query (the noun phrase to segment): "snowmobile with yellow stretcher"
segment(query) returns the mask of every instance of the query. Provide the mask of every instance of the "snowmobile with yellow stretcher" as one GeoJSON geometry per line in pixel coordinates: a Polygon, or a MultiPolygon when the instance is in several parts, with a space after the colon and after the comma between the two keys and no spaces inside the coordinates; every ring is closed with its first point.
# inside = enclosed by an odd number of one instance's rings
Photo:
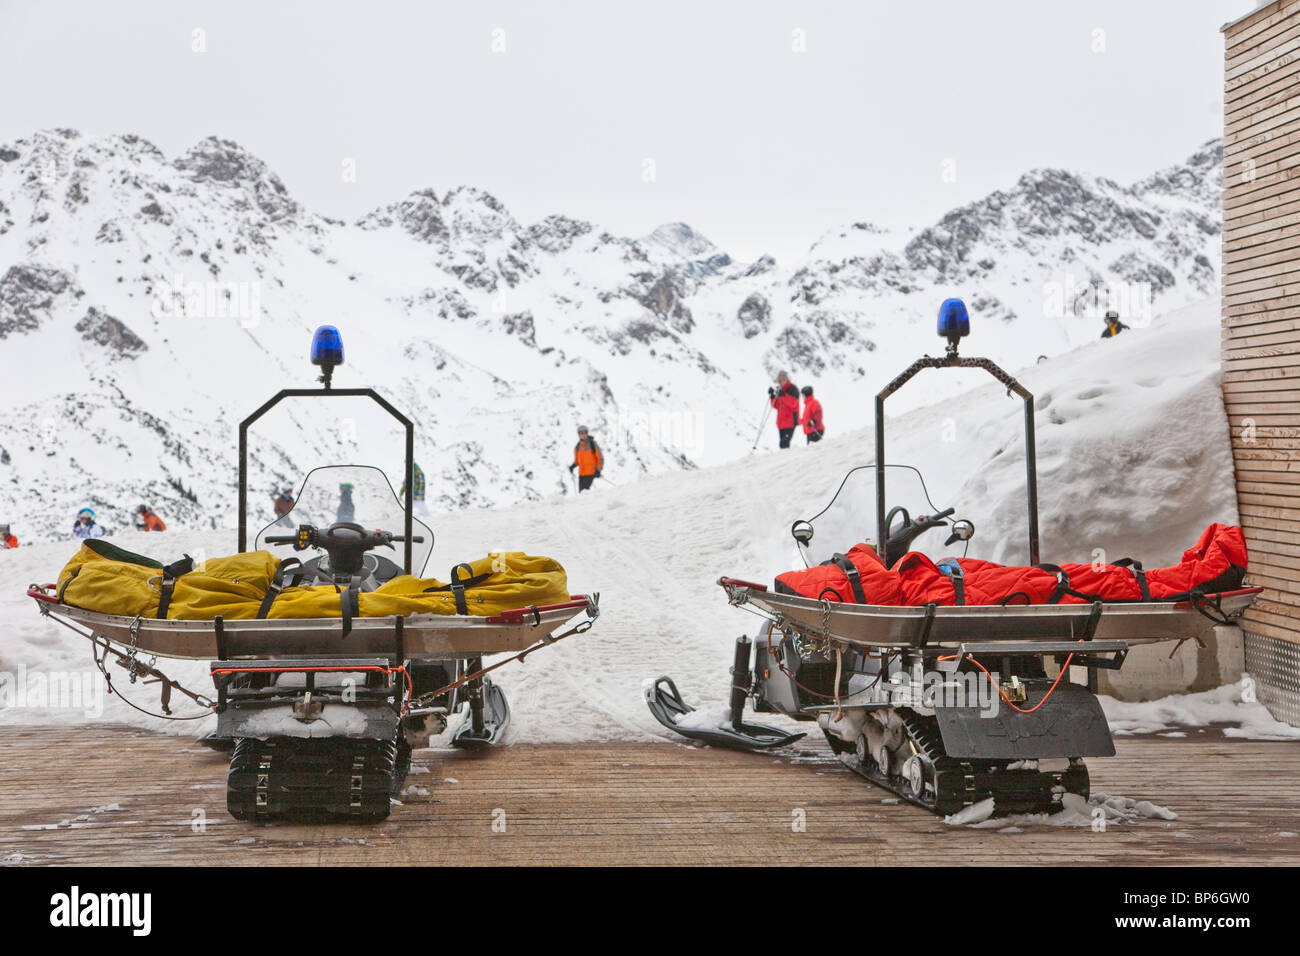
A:
{"type": "Polygon", "coordinates": [[[599,615],[598,595],[570,595],[562,566],[549,558],[502,551],[452,569],[446,581],[421,577],[433,547],[433,532],[412,516],[414,424],[370,388],[332,388],[332,371],[344,359],[337,329],[323,325],[312,342],[312,362],[322,368],[321,388],[282,390],[240,424],[238,555],[197,561],[188,556],[168,565],[115,547],[103,539],[87,542],[53,584],[28,588],[42,613],[89,639],[108,685],[127,704],[156,717],[193,720],[216,714],[216,729],[203,741],[232,751],[226,800],[230,814],[241,820],[311,819],[380,820],[388,815],[409,768],[411,750],[447,728],[449,717],[464,715],[450,742],[460,748],[489,748],[500,743],[511,717],[507,699],[488,674],[559,640],[588,630],[599,615]],[[371,399],[405,431],[404,500],[399,500],[382,469],[364,465],[330,465],[312,469],[302,481],[291,512],[263,526],[248,549],[248,429],[285,398],[322,402],[341,397],[371,399]],[[162,673],[159,658],[208,661],[214,692],[198,694],[162,673]],[[112,680],[111,665],[125,670],[128,682],[160,685],[162,714],[141,707],[112,680]],[[170,702],[177,693],[197,704],[197,714],[174,714],[170,702]]]}

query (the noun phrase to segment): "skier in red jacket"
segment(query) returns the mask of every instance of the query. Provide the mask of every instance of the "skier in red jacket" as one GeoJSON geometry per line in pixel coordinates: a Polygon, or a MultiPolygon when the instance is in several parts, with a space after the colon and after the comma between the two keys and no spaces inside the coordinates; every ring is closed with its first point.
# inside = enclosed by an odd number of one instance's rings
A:
{"type": "Polygon", "coordinates": [[[790,441],[799,418],[799,389],[790,381],[786,372],[782,371],[777,374],[777,387],[769,387],[768,392],[771,405],[777,412],[776,421],[779,434],[779,448],[790,448],[790,441]]]}
{"type": "Polygon", "coordinates": [[[808,443],[820,441],[823,436],[825,428],[821,403],[813,397],[813,388],[809,386],[804,386],[801,391],[804,398],[803,412],[800,421],[808,443]]]}

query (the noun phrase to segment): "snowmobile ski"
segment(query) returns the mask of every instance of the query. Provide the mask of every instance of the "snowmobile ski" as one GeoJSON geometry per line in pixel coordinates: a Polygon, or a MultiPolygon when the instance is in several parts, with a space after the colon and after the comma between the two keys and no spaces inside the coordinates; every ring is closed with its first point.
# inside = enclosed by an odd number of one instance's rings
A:
{"type": "MultiPolygon", "coordinates": [[[[452,746],[461,749],[487,749],[499,744],[510,721],[511,714],[507,699],[502,689],[488,678],[484,677],[471,682],[468,686],[469,715],[462,726],[455,733],[451,742],[452,746]]],[[[481,665],[480,661],[471,662],[470,668],[477,670],[481,665]]]]}
{"type": "Polygon", "coordinates": [[[651,712],[661,724],[683,736],[712,745],[750,751],[769,750],[785,746],[805,737],[805,733],[790,733],[765,725],[749,723],[734,718],[730,725],[707,727],[681,723],[682,718],[698,711],[685,703],[671,678],[663,675],[645,687],[645,699],[651,712]]]}

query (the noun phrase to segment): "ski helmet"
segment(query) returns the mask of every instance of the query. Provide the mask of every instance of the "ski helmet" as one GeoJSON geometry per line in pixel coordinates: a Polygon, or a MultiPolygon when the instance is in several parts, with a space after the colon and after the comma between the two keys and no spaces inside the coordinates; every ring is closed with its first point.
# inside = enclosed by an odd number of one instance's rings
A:
{"type": "Polygon", "coordinates": [[[588,427],[584,425],[579,425],[577,430],[579,434],[588,433],[589,431],[588,427]]]}
{"type": "Polygon", "coordinates": [[[1113,320],[1118,321],[1119,319],[1119,315],[1118,311],[1114,310],[1108,310],[1105,314],[1105,318],[1108,322],[1113,319],[1113,320]]]}
{"type": "Polygon", "coordinates": [[[77,518],[89,517],[93,520],[95,516],[95,512],[87,507],[80,510],[77,514],[77,518]]]}
{"type": "Polygon", "coordinates": [[[804,385],[801,390],[801,394],[805,397],[811,397],[813,394],[813,390],[812,386],[804,385]]]}

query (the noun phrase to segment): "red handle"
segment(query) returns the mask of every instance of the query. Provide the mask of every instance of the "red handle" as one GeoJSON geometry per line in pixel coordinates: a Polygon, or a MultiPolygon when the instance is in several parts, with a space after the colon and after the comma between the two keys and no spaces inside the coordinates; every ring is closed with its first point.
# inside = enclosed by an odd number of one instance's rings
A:
{"type": "Polygon", "coordinates": [[[59,604],[59,599],[57,593],[53,594],[45,593],[48,591],[53,591],[57,592],[57,584],[48,584],[44,586],[33,584],[27,588],[27,596],[42,602],[52,604],[59,604]]]}
{"type": "MultiPolygon", "coordinates": [[[[1238,589],[1221,592],[1207,593],[1199,600],[1221,599],[1227,597],[1233,597],[1245,595],[1257,595],[1263,591],[1264,587],[1244,587],[1238,589]]],[[[1175,602],[1174,607],[1178,609],[1194,608],[1194,602],[1190,600],[1175,602]]]]}
{"type": "Polygon", "coordinates": [[[588,597],[584,595],[574,595],[569,602],[505,610],[501,614],[485,618],[487,623],[523,624],[528,618],[534,618],[534,624],[537,618],[542,612],[557,610],[582,608],[591,605],[588,597]]]}
{"type": "Polygon", "coordinates": [[[729,591],[735,588],[746,588],[759,591],[767,591],[768,589],[765,585],[727,577],[721,577],[717,582],[720,586],[729,591]]]}

